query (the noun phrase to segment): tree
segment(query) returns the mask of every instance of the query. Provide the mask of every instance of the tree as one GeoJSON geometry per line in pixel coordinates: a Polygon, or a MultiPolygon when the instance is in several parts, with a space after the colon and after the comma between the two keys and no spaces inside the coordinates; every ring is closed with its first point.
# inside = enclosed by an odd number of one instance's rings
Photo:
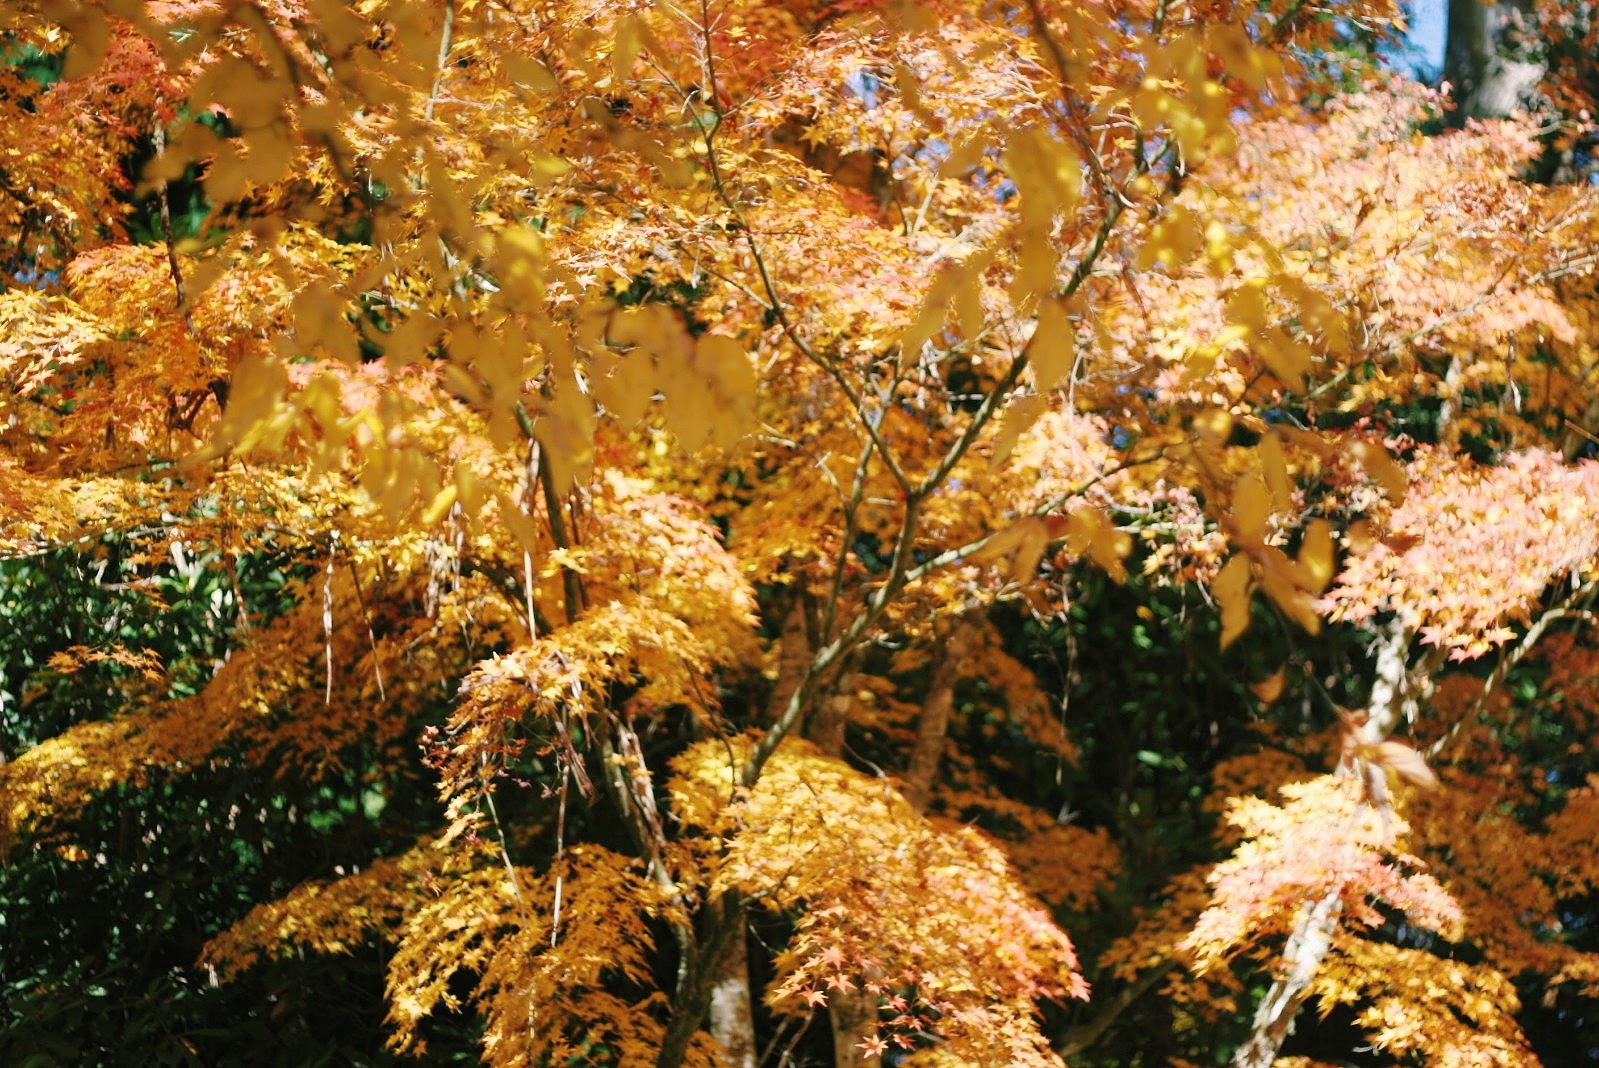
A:
{"type": "Polygon", "coordinates": [[[1558,175],[1562,181],[1580,181],[1582,175],[1593,173],[1595,103],[1599,98],[1599,67],[1594,60],[1599,42],[1599,24],[1594,7],[1588,2],[1522,2],[1488,5],[1477,0],[1450,0],[1443,81],[1452,87],[1455,106],[1449,117],[1456,126],[1473,119],[1504,118],[1521,109],[1540,113],[1546,122],[1545,151],[1535,171],[1546,181],[1558,175]]]}
{"type": "MultiPolygon", "coordinates": [[[[145,841],[238,827],[237,796],[263,800],[247,895],[207,906],[193,948],[225,990],[274,971],[358,987],[365,974],[297,963],[381,945],[389,1048],[424,1057],[459,1050],[466,1016],[490,1064],[707,1064],[810,1053],[840,1063],[1047,1064],[1110,1045],[1160,986],[1180,1055],[1237,1045],[1239,1063],[1272,1063],[1306,1000],[1343,1012],[1393,1054],[1531,1063],[1515,982],[1593,996],[1593,954],[1552,931],[1599,875],[1580,854],[1592,789],[1560,787],[1583,765],[1535,750],[1519,717],[1586,745],[1593,717],[1543,703],[1581,692],[1580,623],[1594,580],[1596,467],[1557,450],[1592,400],[1594,194],[1519,181],[1538,142],[1516,121],[1422,138],[1438,98],[1373,74],[1340,95],[1314,59],[1350,27],[1387,25],[1387,3],[1343,4],[1343,23],[1297,5],[639,4],[46,4],[9,11],[3,372],[9,388],[0,497],[15,588],[114,545],[86,603],[166,621],[171,642],[124,624],[93,639],[18,644],[30,680],[6,688],[50,715],[12,714],[0,792],[8,903],[81,908],[71,896],[31,897],[55,868],[117,869],[103,797],[129,798],[145,841]],[[1162,656],[1183,645],[1219,695],[1260,702],[1252,717],[1155,692],[1118,697],[1161,742],[1064,709],[1070,694],[1109,692],[1073,667],[1082,636],[1120,643],[1106,619],[1162,656]],[[1139,780],[1164,767],[1185,775],[1188,836],[1139,780]],[[1530,825],[1540,848],[1499,895],[1479,888],[1530,825]],[[202,560],[211,613],[155,599],[202,560]],[[1410,788],[1469,795],[1485,845],[1462,852],[1459,812],[1410,788]],[[1485,766],[1514,766],[1530,783],[1508,813],[1482,784],[1485,766]],[[1067,820],[1068,784],[1113,778],[1088,826],[1067,820]],[[317,873],[267,859],[281,839],[337,849],[317,873]],[[71,704],[98,677],[126,688],[110,708],[71,704]],[[1067,664],[1053,689],[1042,665],[1063,646],[1067,664]],[[154,800],[196,796],[204,817],[154,800]]],[[[9,984],[45,1003],[42,965],[9,984]]],[[[306,1042],[328,1025],[291,994],[306,1042]]],[[[229,1043],[194,1027],[177,1046],[229,1043]]],[[[139,861],[181,869],[182,850],[139,861]]]]}
{"type": "Polygon", "coordinates": [[[1480,3],[1475,0],[1451,0],[1448,11],[1444,79],[1456,88],[1456,120],[1508,117],[1514,110],[1533,104],[1534,93],[1546,70],[1545,65],[1532,58],[1514,56],[1513,30],[1532,13],[1532,3],[1498,5],[1480,3]]]}

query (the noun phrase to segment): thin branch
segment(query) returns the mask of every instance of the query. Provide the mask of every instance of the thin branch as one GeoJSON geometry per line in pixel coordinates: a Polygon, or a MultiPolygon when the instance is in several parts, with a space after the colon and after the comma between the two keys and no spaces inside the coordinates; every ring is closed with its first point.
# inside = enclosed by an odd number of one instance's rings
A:
{"type": "Polygon", "coordinates": [[[1081,1053],[1096,1044],[1126,1010],[1170,972],[1179,966],[1178,960],[1167,960],[1151,968],[1133,982],[1124,987],[1113,997],[1106,1000],[1095,999],[1101,1007],[1092,1020],[1068,1031],[1066,1037],[1055,1049],[1064,1058],[1081,1053]]]}
{"type": "MultiPolygon", "coordinates": [[[[1068,501],[1082,497],[1094,486],[1124,471],[1156,462],[1164,458],[1168,447],[1162,445],[1151,454],[1137,459],[1128,459],[1093,476],[1071,490],[1056,496],[1029,514],[1034,516],[1047,515],[1059,510],[1068,501]]],[[[938,554],[909,570],[906,576],[907,583],[914,582],[943,567],[958,563],[977,553],[1003,531],[994,531],[977,539],[938,554]]]]}
{"type": "MultiPolygon", "coordinates": [[[[524,546],[522,555],[523,571],[523,604],[530,643],[538,637],[538,631],[532,554],[530,547],[524,546]]],[[[526,474],[527,482],[522,501],[523,513],[531,518],[534,510],[533,505],[535,486],[541,484],[542,457],[538,441],[530,437],[528,444],[528,457],[526,463],[526,474]]]]}
{"type": "Polygon", "coordinates": [[[334,604],[333,583],[338,537],[336,529],[330,536],[323,588],[322,620],[324,630],[325,680],[324,706],[331,706],[334,678],[333,637],[333,624],[334,604]]]}
{"type": "MultiPolygon", "coordinates": [[[[570,548],[570,542],[560,498],[555,486],[552,467],[540,453],[537,469],[544,500],[546,516],[554,543],[560,549],[570,548]]],[[[568,564],[563,562],[561,569],[566,606],[567,623],[573,623],[586,608],[586,598],[580,575],[568,564]]]]}
{"type": "Polygon", "coordinates": [[[436,64],[436,72],[424,110],[424,118],[429,124],[433,120],[436,106],[440,99],[440,92],[446,72],[448,57],[453,45],[453,33],[455,14],[455,0],[444,0],[444,9],[443,20],[436,64]]]}
{"type": "Polygon", "coordinates": [[[715,139],[723,121],[718,102],[720,95],[709,23],[702,25],[704,44],[704,66],[707,80],[706,93],[699,94],[712,116],[710,121],[699,123],[707,166],[717,198],[732,217],[749,250],[766,298],[765,305],[785,337],[807,360],[827,373],[844,393],[873,446],[882,457],[886,468],[905,493],[910,491],[909,479],[880,436],[876,422],[866,408],[861,396],[848,380],[838,364],[820,357],[798,332],[774,281],[764,255],[743,211],[728,189],[715,139]]]}
{"type": "MultiPolygon", "coordinates": [[[[158,206],[168,267],[174,286],[176,304],[189,334],[193,336],[193,327],[184,280],[177,254],[174,230],[171,215],[170,182],[164,177],[159,181],[158,196],[158,206]]],[[[165,123],[156,122],[152,132],[156,158],[164,156],[167,145],[165,123]]]]}
{"type": "MultiPolygon", "coordinates": [[[[373,658],[374,674],[380,700],[386,700],[385,687],[382,669],[381,657],[377,644],[371,615],[365,597],[358,570],[352,555],[346,562],[351,574],[352,582],[362,614],[369,645],[373,658]]],[[[236,568],[233,582],[237,590],[236,568]]]]}
{"type": "MultiPolygon", "coordinates": [[[[819,649],[780,717],[761,738],[743,767],[739,781],[751,787],[776,749],[800,721],[821,677],[852,649],[909,582],[921,508],[973,446],[983,430],[1028,367],[1028,353],[1037,335],[1011,363],[1005,375],[987,394],[967,426],[938,463],[914,488],[901,475],[897,476],[906,491],[905,512],[884,581],[868,599],[864,608],[840,636],[819,649]]],[[[1070,297],[1086,282],[1125,209],[1121,201],[1113,199],[1098,230],[1057,295],[1070,297]]],[[[917,578],[929,572],[928,562],[914,568],[917,578]]],[[[767,290],[776,300],[775,290],[767,290]]]]}
{"type": "Polygon", "coordinates": [[[824,604],[822,621],[818,632],[821,641],[826,643],[836,623],[838,605],[842,597],[842,591],[852,544],[857,531],[857,524],[871,458],[874,448],[869,438],[864,445],[856,465],[854,479],[844,505],[845,524],[834,566],[834,573],[829,596],[824,604]]]}
{"type": "Polygon", "coordinates": [[[1477,719],[1506,677],[1522,662],[1548,631],[1549,627],[1559,620],[1570,618],[1591,624],[1596,621],[1594,615],[1583,607],[1583,602],[1592,600],[1599,591],[1599,584],[1591,581],[1575,586],[1568,595],[1539,615],[1512,649],[1502,655],[1492,672],[1488,676],[1468,712],[1457,719],[1450,729],[1426,750],[1428,760],[1434,759],[1458,737],[1464,723],[1477,719]]]}

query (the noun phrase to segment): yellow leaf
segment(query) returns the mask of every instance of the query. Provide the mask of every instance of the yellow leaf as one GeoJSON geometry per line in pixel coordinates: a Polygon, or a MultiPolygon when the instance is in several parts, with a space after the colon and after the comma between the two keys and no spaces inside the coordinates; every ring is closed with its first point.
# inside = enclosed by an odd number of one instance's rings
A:
{"type": "Polygon", "coordinates": [[[1232,433],[1233,419],[1230,413],[1221,409],[1209,409],[1194,417],[1191,424],[1201,444],[1209,449],[1218,449],[1225,445],[1232,433]]]}
{"type": "Polygon", "coordinates": [[[557,385],[553,396],[542,401],[533,432],[543,449],[557,493],[565,493],[575,482],[587,479],[593,458],[594,414],[592,402],[585,396],[576,382],[566,381],[557,385]]]}
{"type": "Polygon", "coordinates": [[[1438,786],[1438,780],[1420,753],[1405,743],[1393,740],[1389,740],[1378,744],[1372,761],[1392,771],[1403,781],[1419,788],[1432,788],[1438,786]]]}
{"type": "Polygon", "coordinates": [[[1397,505],[1403,502],[1408,486],[1408,478],[1404,470],[1393,459],[1380,443],[1362,440],[1358,440],[1350,444],[1349,448],[1369,477],[1380,486],[1390,501],[1397,505]]]}
{"type": "Polygon", "coordinates": [[[1074,150],[1042,127],[1032,127],[1015,132],[1007,142],[1004,159],[1005,170],[1017,188],[1020,210],[1026,226],[1041,229],[1048,229],[1057,215],[1072,216],[1076,213],[1082,181],[1082,164],[1074,150]]]}
{"type": "Polygon", "coordinates": [[[538,529],[532,518],[505,495],[497,492],[496,496],[500,521],[505,524],[524,552],[531,554],[540,551],[541,544],[538,529]]]}
{"type": "Polygon", "coordinates": [[[1261,681],[1249,684],[1250,690],[1263,705],[1269,705],[1275,702],[1281,695],[1285,687],[1286,673],[1286,667],[1280,667],[1274,673],[1261,681]]]}
{"type": "Polygon", "coordinates": [[[1229,319],[1234,323],[1246,326],[1252,333],[1259,333],[1267,329],[1268,309],[1264,291],[1264,280],[1252,279],[1234,290],[1227,300],[1226,312],[1229,319]]]}
{"type": "Polygon", "coordinates": [[[640,18],[635,15],[625,15],[618,20],[615,30],[615,37],[612,53],[612,63],[615,82],[619,86],[630,78],[634,63],[645,45],[644,28],[640,18]]]}
{"type": "Polygon", "coordinates": [[[1034,333],[1027,351],[1033,366],[1036,384],[1041,391],[1052,389],[1070,372],[1076,355],[1075,332],[1059,300],[1047,300],[1040,306],[1034,333]]]}
{"type": "Polygon", "coordinates": [[[1273,327],[1264,331],[1253,346],[1254,350],[1274,376],[1292,390],[1301,391],[1305,388],[1305,380],[1313,366],[1313,354],[1305,345],[1280,328],[1273,327]]]}
{"type": "Polygon", "coordinates": [[[64,20],[72,41],[67,51],[61,77],[65,81],[71,81],[92,72],[103,60],[109,47],[111,34],[110,17],[102,11],[91,8],[66,9],[71,12],[64,20]]]}
{"type": "Polygon", "coordinates": [[[1292,485],[1289,476],[1286,458],[1280,439],[1273,430],[1262,437],[1257,450],[1266,484],[1270,491],[1272,507],[1277,512],[1288,512],[1293,508],[1292,485]]]}
{"type": "Polygon", "coordinates": [[[1256,46],[1242,25],[1220,22],[1206,28],[1207,42],[1221,64],[1226,75],[1237,80],[1253,92],[1263,88],[1269,72],[1266,50],[1256,46]]]}
{"type": "Polygon", "coordinates": [[[1118,530],[1101,509],[1088,506],[1078,506],[1070,515],[1070,544],[1074,551],[1083,552],[1114,581],[1121,583],[1126,581],[1125,559],[1132,549],[1132,538],[1127,532],[1118,530]]]}
{"type": "Polygon", "coordinates": [[[1248,628],[1250,617],[1250,604],[1253,582],[1249,558],[1246,554],[1238,553],[1233,555],[1221,569],[1211,584],[1211,592],[1220,608],[1222,627],[1220,639],[1221,648],[1225,649],[1248,628]]]}
{"type": "Polygon", "coordinates": [[[236,450],[244,454],[262,442],[264,426],[279,408],[288,389],[288,374],[282,363],[275,359],[246,358],[240,361],[232,377],[228,403],[216,433],[216,445],[224,450],[236,450]]]}
{"type": "Polygon", "coordinates": [[[1264,476],[1257,469],[1242,476],[1235,486],[1232,505],[1233,540],[1241,546],[1251,546],[1263,543],[1267,530],[1267,523],[1272,513],[1271,499],[1264,476]]]}
{"type": "Polygon", "coordinates": [[[1310,593],[1319,594],[1325,590],[1333,575],[1334,559],[1334,548],[1331,522],[1325,519],[1316,519],[1306,527],[1302,540],[1297,561],[1302,577],[1302,584],[1310,593]]]}
{"type": "Polygon", "coordinates": [[[1033,425],[1046,411],[1048,406],[1045,398],[1036,394],[1030,394],[1015,399],[1007,407],[998,427],[989,463],[995,467],[1002,465],[1013,449],[1020,435],[1033,425]]]}
{"type": "Polygon", "coordinates": [[[919,358],[924,345],[939,334],[953,306],[967,316],[974,316],[980,321],[976,324],[962,323],[963,328],[969,326],[980,327],[981,308],[976,296],[983,275],[992,261],[995,253],[990,249],[976,254],[961,262],[943,267],[929,287],[915,319],[900,340],[902,365],[909,366],[919,358]]]}
{"type": "Polygon", "coordinates": [[[1157,264],[1162,265],[1168,273],[1175,273],[1178,268],[1190,262],[1204,245],[1204,233],[1193,213],[1181,205],[1170,205],[1159,222],[1154,225],[1138,252],[1136,265],[1142,270],[1147,270],[1157,264]]]}
{"type": "Polygon", "coordinates": [[[755,370],[745,349],[735,338],[722,334],[706,334],[697,340],[694,358],[697,370],[704,378],[708,396],[714,403],[709,430],[714,442],[724,448],[730,447],[754,426],[757,383],[755,370]]]}
{"type": "Polygon", "coordinates": [[[1345,543],[1350,553],[1356,555],[1363,555],[1377,545],[1379,541],[1374,524],[1369,519],[1359,519],[1350,524],[1345,533],[1345,543]]]}
{"type": "Polygon", "coordinates": [[[1315,601],[1301,583],[1299,568],[1280,549],[1268,546],[1257,551],[1256,560],[1259,565],[1261,588],[1282,611],[1310,634],[1320,633],[1321,620],[1316,610],[1315,601]]]}
{"type": "Polygon", "coordinates": [[[642,352],[633,352],[595,360],[591,382],[591,388],[595,396],[622,428],[630,428],[639,422],[652,399],[655,388],[654,371],[649,354],[642,352]]]}
{"type": "Polygon", "coordinates": [[[458,495],[458,486],[453,483],[446,483],[438,492],[421,517],[421,525],[425,528],[431,527],[439,522],[456,502],[458,495]]]}
{"type": "Polygon", "coordinates": [[[506,71],[514,81],[530,87],[536,92],[550,94],[558,91],[559,83],[548,67],[543,63],[531,57],[514,52],[510,52],[499,58],[506,71]]]}
{"type": "Polygon", "coordinates": [[[1023,307],[1035,297],[1048,294],[1055,286],[1059,257],[1059,249],[1048,230],[1042,226],[1022,232],[1020,247],[1016,257],[1016,266],[1009,292],[1012,303],[1023,307]]]}
{"type": "Polygon", "coordinates": [[[1026,582],[1035,574],[1040,560],[1052,536],[1049,522],[1042,516],[1028,516],[991,535],[981,547],[966,558],[973,563],[995,563],[1010,556],[1009,579],[1019,584],[1026,582]]]}

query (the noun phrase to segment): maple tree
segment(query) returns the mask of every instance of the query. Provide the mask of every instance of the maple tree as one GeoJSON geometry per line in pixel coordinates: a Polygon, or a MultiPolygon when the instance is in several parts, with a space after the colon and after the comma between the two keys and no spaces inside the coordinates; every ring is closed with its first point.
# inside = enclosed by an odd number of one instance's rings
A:
{"type": "MultiPolygon", "coordinates": [[[[159,902],[111,928],[198,1016],[140,1010],[91,1030],[101,1056],[265,1057],[269,996],[288,1057],[359,1034],[362,1056],[480,1057],[489,1064],[1124,1063],[1155,1021],[1170,1059],[1305,1063],[1319,1054],[1308,1004],[1385,1056],[1443,1064],[1538,1063],[1531,991],[1559,1021],[1590,1012],[1596,986],[1592,658],[1585,647],[1599,560],[1593,189],[1524,180],[1543,145],[1524,117],[1424,134],[1448,102],[1369,66],[1331,78],[1323,55],[1398,18],[1391,3],[1022,3],[222,3],[121,1],[5,9],[0,483],[7,648],[0,828],[8,913],[84,910],[96,887],[159,902]],[[209,882],[196,904],[173,900],[178,877],[209,882]]],[[[25,1015],[88,1018],[127,957],[89,954],[96,917],[75,916],[69,936],[31,935],[4,977],[25,1013],[7,1024],[14,1053],[80,1060],[25,1015]]]]}

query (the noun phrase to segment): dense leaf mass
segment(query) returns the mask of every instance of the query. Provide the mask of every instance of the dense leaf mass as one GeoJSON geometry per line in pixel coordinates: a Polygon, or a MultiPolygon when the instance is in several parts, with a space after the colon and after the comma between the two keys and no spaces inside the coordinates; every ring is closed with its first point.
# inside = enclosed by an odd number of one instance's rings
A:
{"type": "Polygon", "coordinates": [[[1570,180],[1592,138],[1594,20],[1588,4],[1521,3],[1514,47],[1546,60],[1545,113],[1446,125],[1449,98],[1383,71],[1380,46],[1403,14],[1391,0],[599,2],[595,0],[26,0],[0,9],[0,979],[0,1062],[24,1064],[488,1063],[494,1065],[895,1065],[1565,1063],[1599,1013],[1599,800],[1594,595],[1599,578],[1599,186],[1570,180]]]}

